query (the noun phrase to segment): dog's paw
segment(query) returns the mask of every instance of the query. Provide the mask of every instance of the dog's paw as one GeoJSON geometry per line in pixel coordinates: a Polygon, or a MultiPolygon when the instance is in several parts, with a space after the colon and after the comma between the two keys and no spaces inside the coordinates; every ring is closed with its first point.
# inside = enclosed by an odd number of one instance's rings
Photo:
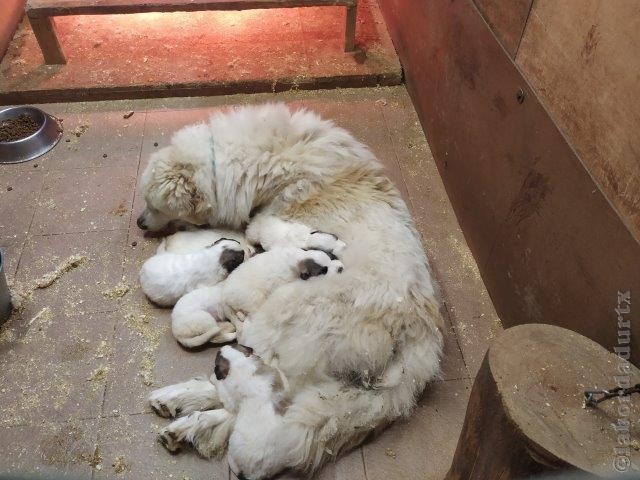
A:
{"type": "Polygon", "coordinates": [[[178,384],[172,385],[155,390],[149,395],[148,400],[149,405],[153,411],[161,417],[170,418],[174,418],[191,413],[191,412],[211,408],[219,404],[215,387],[208,379],[197,378],[178,384]]]}
{"type": "Polygon", "coordinates": [[[185,417],[183,417],[173,422],[159,432],[158,437],[159,443],[165,447],[169,452],[175,453],[179,451],[183,446],[187,439],[187,434],[192,427],[197,423],[197,419],[200,412],[195,412],[185,417]]]}
{"type": "Polygon", "coordinates": [[[209,342],[216,343],[227,343],[236,340],[237,336],[236,328],[232,322],[229,321],[225,322],[218,322],[217,324],[220,330],[209,342]]]}
{"type": "Polygon", "coordinates": [[[346,247],[346,243],[339,239],[336,235],[329,233],[316,230],[310,233],[306,247],[308,249],[322,250],[330,256],[334,260],[343,252],[346,247]]]}

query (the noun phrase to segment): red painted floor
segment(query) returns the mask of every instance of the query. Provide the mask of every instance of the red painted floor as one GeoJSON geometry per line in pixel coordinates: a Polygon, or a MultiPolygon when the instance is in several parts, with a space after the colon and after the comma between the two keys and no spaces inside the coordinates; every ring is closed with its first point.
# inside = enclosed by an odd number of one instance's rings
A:
{"type": "Polygon", "coordinates": [[[68,62],[66,66],[44,66],[41,53],[28,23],[23,22],[0,66],[0,103],[41,102],[61,100],[124,98],[158,96],[195,95],[332,87],[390,85],[400,83],[402,71],[375,0],[362,0],[359,5],[356,41],[362,51],[356,55],[343,53],[346,11],[343,7],[318,7],[230,12],[151,13],[128,15],[78,16],[55,18],[60,41],[68,62]]]}

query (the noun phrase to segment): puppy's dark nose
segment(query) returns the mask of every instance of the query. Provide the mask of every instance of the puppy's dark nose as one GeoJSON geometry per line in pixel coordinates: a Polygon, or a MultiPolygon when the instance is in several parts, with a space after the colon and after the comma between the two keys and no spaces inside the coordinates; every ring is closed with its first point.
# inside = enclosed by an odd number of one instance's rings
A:
{"type": "Polygon", "coordinates": [[[148,228],[146,224],[143,216],[139,216],[137,220],[137,225],[140,229],[145,230],[148,228]]]}
{"type": "Polygon", "coordinates": [[[250,479],[240,472],[236,474],[236,476],[238,479],[239,480],[250,480],[250,479]]]}

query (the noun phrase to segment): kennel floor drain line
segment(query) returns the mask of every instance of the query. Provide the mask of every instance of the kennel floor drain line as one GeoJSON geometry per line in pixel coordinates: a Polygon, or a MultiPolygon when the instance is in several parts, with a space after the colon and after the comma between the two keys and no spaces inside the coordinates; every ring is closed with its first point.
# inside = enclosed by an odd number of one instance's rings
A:
{"type": "Polygon", "coordinates": [[[347,10],[345,32],[345,52],[355,51],[355,39],[357,0],[144,0],[140,1],[124,0],[28,0],[26,10],[28,18],[43,54],[46,64],[65,64],[66,60],[56,32],[54,20],[55,16],[81,15],[129,14],[155,12],[190,12],[216,10],[226,11],[235,10],[305,7],[344,6],[347,10]]]}

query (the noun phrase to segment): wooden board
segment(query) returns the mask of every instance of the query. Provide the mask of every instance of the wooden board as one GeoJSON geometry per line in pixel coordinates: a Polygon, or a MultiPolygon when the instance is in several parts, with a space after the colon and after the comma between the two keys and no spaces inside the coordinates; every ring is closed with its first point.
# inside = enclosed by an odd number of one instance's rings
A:
{"type": "Polygon", "coordinates": [[[512,58],[514,58],[518,48],[532,6],[533,0],[474,0],[476,5],[504,47],[509,53],[512,58]]]}
{"type": "Polygon", "coordinates": [[[517,58],[517,62],[579,154],[588,168],[636,238],[640,242],[640,81],[640,54],[640,2],[600,0],[541,0],[535,2],[517,58]]]}
{"type": "Polygon", "coordinates": [[[30,17],[37,15],[43,16],[115,14],[158,12],[199,11],[216,10],[236,10],[317,6],[352,6],[356,4],[356,0],[141,0],[137,1],[127,0],[28,0],[26,9],[30,17]]]}
{"type": "MultiPolygon", "coordinates": [[[[451,201],[500,318],[507,326],[536,322],[550,323],[575,330],[610,348],[618,344],[618,331],[615,313],[618,291],[640,292],[640,246],[623,223],[510,58],[496,40],[471,0],[431,0],[382,0],[380,4],[402,62],[408,87],[417,109],[451,201]],[[515,96],[521,89],[525,100],[520,104],[515,96]]],[[[640,323],[632,323],[631,350],[634,362],[640,362],[640,323]]]]}

